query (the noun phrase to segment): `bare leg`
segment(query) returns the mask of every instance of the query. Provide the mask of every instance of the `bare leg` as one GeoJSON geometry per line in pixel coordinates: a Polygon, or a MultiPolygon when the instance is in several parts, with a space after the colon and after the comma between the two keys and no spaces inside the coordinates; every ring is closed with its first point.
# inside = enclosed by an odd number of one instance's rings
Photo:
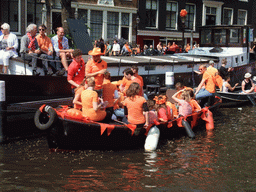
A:
{"type": "Polygon", "coordinates": [[[7,74],[8,72],[8,66],[4,66],[4,74],[7,74]]]}
{"type": "Polygon", "coordinates": [[[66,53],[60,53],[61,62],[62,62],[63,66],[67,72],[68,69],[68,64],[67,60],[66,53]]]}
{"type": "Polygon", "coordinates": [[[4,64],[0,65],[0,74],[1,74],[3,69],[3,65],[4,64]]]}

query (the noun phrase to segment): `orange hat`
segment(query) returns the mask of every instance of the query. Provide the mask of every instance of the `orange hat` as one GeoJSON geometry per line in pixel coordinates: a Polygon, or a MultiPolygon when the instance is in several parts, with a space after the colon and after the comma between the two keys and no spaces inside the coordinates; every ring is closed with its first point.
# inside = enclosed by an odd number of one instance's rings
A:
{"type": "Polygon", "coordinates": [[[89,51],[88,54],[94,56],[100,55],[104,55],[104,53],[102,53],[100,48],[93,48],[93,50],[89,51]]]}

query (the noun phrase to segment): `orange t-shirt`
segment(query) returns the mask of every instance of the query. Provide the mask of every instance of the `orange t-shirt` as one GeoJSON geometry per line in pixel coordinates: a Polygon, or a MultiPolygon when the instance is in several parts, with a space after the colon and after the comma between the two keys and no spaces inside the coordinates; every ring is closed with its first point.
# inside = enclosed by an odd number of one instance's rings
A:
{"type": "Polygon", "coordinates": [[[205,83],[205,89],[211,93],[215,93],[215,84],[213,80],[213,76],[207,71],[209,70],[205,71],[202,78],[205,80],[206,80],[205,83]]]}
{"type": "MultiPolygon", "coordinates": [[[[102,59],[100,63],[96,62],[92,59],[91,59],[87,62],[86,67],[86,74],[94,73],[99,71],[103,69],[107,69],[107,63],[104,61],[102,59]]],[[[104,76],[103,74],[99,74],[94,76],[95,80],[95,90],[103,89],[102,88],[102,87],[104,76]]]]}
{"type": "Polygon", "coordinates": [[[223,80],[221,76],[220,75],[216,75],[218,76],[215,76],[215,80],[217,85],[218,85],[219,88],[221,88],[223,84],[223,80]]]}
{"type": "Polygon", "coordinates": [[[200,111],[201,109],[201,108],[197,101],[193,99],[191,99],[190,102],[189,102],[192,108],[192,113],[196,111],[200,111]]]}
{"type": "Polygon", "coordinates": [[[215,76],[218,71],[217,69],[211,66],[210,65],[207,69],[207,71],[210,75],[215,76]]]}
{"type": "Polygon", "coordinates": [[[53,46],[51,40],[48,36],[41,36],[40,34],[36,36],[36,37],[38,44],[39,48],[44,51],[46,52],[51,51],[53,52],[53,46]]]}
{"type": "MultiPolygon", "coordinates": [[[[78,101],[82,102],[81,101],[81,94],[83,90],[84,92],[85,88],[83,85],[82,87],[78,88],[75,93],[75,96],[79,94],[80,94],[80,99],[78,101]]],[[[82,109],[82,106],[78,104],[74,104],[74,108],[77,109],[82,109]]]]}
{"type": "Polygon", "coordinates": [[[108,101],[107,109],[109,107],[113,107],[114,105],[114,93],[116,89],[117,91],[117,89],[116,85],[113,84],[109,81],[111,80],[107,80],[105,79],[103,83],[103,99],[104,101],[108,101]]]}
{"type": "Polygon", "coordinates": [[[144,115],[143,114],[143,103],[146,103],[146,101],[144,97],[136,95],[134,98],[131,98],[129,97],[124,100],[123,105],[127,107],[128,113],[128,122],[132,124],[141,124],[145,123],[146,120],[144,115]]]}
{"type": "Polygon", "coordinates": [[[142,82],[142,86],[143,88],[144,84],[142,76],[138,75],[136,77],[142,82]]]}
{"type": "Polygon", "coordinates": [[[82,110],[83,116],[88,117],[93,121],[101,121],[105,118],[106,114],[106,111],[98,109],[96,112],[93,108],[93,102],[98,102],[98,93],[95,91],[89,89],[85,89],[87,90],[82,91],[81,95],[82,105],[82,110]]]}

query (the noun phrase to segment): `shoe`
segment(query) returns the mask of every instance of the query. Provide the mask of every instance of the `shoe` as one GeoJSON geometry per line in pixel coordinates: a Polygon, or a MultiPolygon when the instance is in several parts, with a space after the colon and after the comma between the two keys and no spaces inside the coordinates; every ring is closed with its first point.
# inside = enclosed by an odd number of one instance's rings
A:
{"type": "Polygon", "coordinates": [[[47,71],[46,76],[52,76],[53,74],[53,72],[48,72],[47,71]]]}
{"type": "Polygon", "coordinates": [[[63,76],[65,74],[66,70],[64,69],[61,70],[56,72],[55,74],[58,76],[63,76]]]}
{"type": "Polygon", "coordinates": [[[39,76],[41,74],[39,73],[35,70],[33,70],[33,76],[39,76]]]}

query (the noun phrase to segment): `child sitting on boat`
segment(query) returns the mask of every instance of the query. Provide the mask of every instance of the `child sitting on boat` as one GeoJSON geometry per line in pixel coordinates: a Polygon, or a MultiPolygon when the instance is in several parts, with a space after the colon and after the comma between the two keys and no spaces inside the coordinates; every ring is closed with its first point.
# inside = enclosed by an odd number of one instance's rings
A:
{"type": "Polygon", "coordinates": [[[145,98],[141,96],[139,96],[140,88],[141,88],[139,84],[135,82],[133,82],[129,87],[126,92],[127,98],[123,101],[125,115],[127,116],[128,123],[130,123],[136,125],[137,125],[137,127],[134,133],[136,135],[138,135],[143,127],[147,128],[149,124],[148,112],[149,110],[148,109],[147,102],[145,98]],[[145,117],[143,113],[143,112],[145,112],[145,117]]]}
{"type": "Polygon", "coordinates": [[[179,107],[178,112],[179,110],[179,116],[186,116],[192,114],[192,108],[190,104],[190,100],[191,100],[190,96],[189,91],[182,89],[184,90],[181,90],[175,93],[172,97],[172,99],[176,101],[177,103],[178,101],[179,107]],[[181,91],[182,93],[180,98],[181,99],[177,98],[178,93],[179,95],[181,91]]]}
{"type": "Polygon", "coordinates": [[[167,104],[166,106],[166,96],[164,95],[158,95],[160,96],[155,96],[154,101],[155,99],[156,104],[155,105],[155,109],[157,112],[157,116],[159,121],[162,122],[166,122],[173,119],[174,118],[172,110],[167,104]]]}
{"type": "Polygon", "coordinates": [[[229,74],[228,76],[225,76],[224,79],[222,87],[222,92],[223,92],[227,93],[229,90],[232,91],[236,88],[237,85],[238,87],[238,83],[236,83],[233,87],[229,84],[230,78],[229,74]]]}
{"type": "Polygon", "coordinates": [[[192,108],[192,113],[196,112],[201,111],[201,108],[197,101],[195,99],[194,91],[192,90],[187,90],[189,93],[191,100],[190,98],[190,102],[189,102],[192,108]]]}

